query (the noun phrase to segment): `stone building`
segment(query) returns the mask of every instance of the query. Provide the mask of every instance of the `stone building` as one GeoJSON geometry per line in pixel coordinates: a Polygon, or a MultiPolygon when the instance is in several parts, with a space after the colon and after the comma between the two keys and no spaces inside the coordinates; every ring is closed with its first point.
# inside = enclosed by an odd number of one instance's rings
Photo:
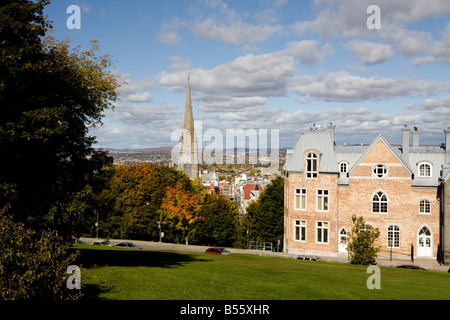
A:
{"type": "Polygon", "coordinates": [[[379,255],[388,255],[409,257],[413,248],[414,257],[437,257],[440,240],[440,206],[439,193],[443,166],[448,165],[450,159],[447,155],[446,146],[450,146],[450,130],[446,134],[446,143],[439,146],[424,146],[419,144],[419,132],[417,128],[411,129],[406,126],[402,129],[402,144],[398,146],[391,145],[380,133],[370,145],[338,146],[335,140],[335,126],[330,124],[325,131],[313,126],[310,131],[301,135],[294,149],[287,152],[287,161],[284,167],[285,175],[285,252],[298,254],[336,255],[347,252],[348,237],[357,218],[362,216],[366,222],[381,230],[377,245],[382,246],[379,255]]]}

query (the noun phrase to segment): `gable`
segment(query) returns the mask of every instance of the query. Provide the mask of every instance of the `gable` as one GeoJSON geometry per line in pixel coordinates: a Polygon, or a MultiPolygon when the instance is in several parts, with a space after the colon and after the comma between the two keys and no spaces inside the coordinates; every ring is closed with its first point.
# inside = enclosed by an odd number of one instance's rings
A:
{"type": "Polygon", "coordinates": [[[367,149],[360,158],[350,170],[349,174],[352,176],[369,177],[374,177],[374,166],[381,165],[385,166],[388,172],[388,177],[399,177],[410,178],[413,172],[400,156],[399,157],[390,144],[380,135],[379,135],[367,149]]]}

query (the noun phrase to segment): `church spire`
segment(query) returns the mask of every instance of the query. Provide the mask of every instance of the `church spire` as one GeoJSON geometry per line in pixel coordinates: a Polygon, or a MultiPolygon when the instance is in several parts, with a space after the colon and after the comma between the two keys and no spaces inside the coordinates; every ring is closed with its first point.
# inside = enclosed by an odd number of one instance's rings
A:
{"type": "Polygon", "coordinates": [[[185,108],[184,127],[186,129],[190,131],[191,135],[193,135],[194,131],[194,123],[192,107],[191,99],[190,82],[190,76],[188,76],[187,91],[185,108]]]}

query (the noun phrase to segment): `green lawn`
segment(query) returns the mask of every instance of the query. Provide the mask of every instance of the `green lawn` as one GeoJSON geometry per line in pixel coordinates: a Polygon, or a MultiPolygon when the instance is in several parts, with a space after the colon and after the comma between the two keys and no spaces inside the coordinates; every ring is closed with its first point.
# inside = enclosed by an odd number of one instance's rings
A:
{"type": "Polygon", "coordinates": [[[82,252],[78,262],[81,266],[83,291],[87,299],[142,300],[260,300],[343,299],[450,299],[450,274],[436,272],[389,268],[381,267],[381,289],[369,290],[365,284],[370,275],[366,273],[367,267],[362,266],[334,263],[305,261],[284,258],[266,257],[242,254],[233,254],[225,256],[217,256],[200,253],[192,253],[169,251],[153,251],[122,249],[84,245],[75,245],[82,252]]]}

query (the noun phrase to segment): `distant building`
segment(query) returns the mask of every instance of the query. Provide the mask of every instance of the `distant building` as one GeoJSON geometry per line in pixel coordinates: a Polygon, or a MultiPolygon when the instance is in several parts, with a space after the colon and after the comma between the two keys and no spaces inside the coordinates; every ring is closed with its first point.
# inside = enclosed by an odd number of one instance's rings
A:
{"type": "Polygon", "coordinates": [[[198,160],[198,143],[197,138],[195,134],[194,127],[194,122],[191,99],[191,95],[189,78],[188,76],[187,91],[185,109],[184,124],[181,130],[179,150],[178,169],[182,171],[192,180],[199,177],[198,160]]]}
{"type": "Polygon", "coordinates": [[[419,132],[416,127],[412,132],[406,125],[402,130],[402,146],[393,146],[380,134],[368,145],[348,146],[338,146],[334,138],[335,126],[331,124],[325,132],[313,126],[310,131],[301,135],[294,149],[287,151],[287,161],[284,166],[285,176],[285,240],[284,250],[290,253],[334,255],[347,252],[348,237],[357,217],[362,216],[366,222],[380,229],[380,237],[376,245],[380,245],[382,250],[378,255],[394,255],[408,257],[412,249],[415,257],[438,257],[438,245],[449,260],[450,250],[450,188],[448,184],[450,177],[450,130],[445,130],[446,135],[445,144],[438,146],[423,146],[419,144],[419,132]],[[412,134],[412,145],[409,143],[412,134]]]}

